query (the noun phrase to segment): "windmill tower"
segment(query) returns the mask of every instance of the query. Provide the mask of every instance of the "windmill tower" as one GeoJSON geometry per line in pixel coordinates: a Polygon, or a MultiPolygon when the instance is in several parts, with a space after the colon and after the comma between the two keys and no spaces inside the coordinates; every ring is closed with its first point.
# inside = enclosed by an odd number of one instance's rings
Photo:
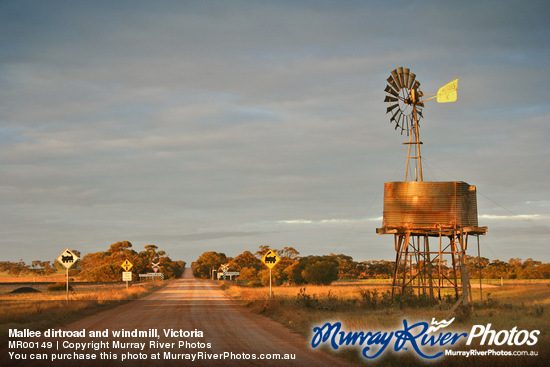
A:
{"type": "Polygon", "coordinates": [[[436,98],[439,103],[454,102],[457,98],[458,78],[439,89],[437,94],[427,99],[419,88],[420,84],[416,79],[416,75],[406,68],[401,67],[392,71],[387,81],[385,102],[390,103],[386,113],[392,113],[390,121],[401,134],[406,133],[409,138],[404,144],[408,146],[405,182],[386,182],[384,188],[384,208],[382,228],[376,228],[377,234],[393,234],[396,256],[392,287],[392,296],[396,293],[404,294],[409,289],[425,296],[441,298],[444,289],[449,288],[456,298],[467,304],[469,300],[469,279],[466,258],[466,253],[469,237],[483,235],[487,232],[487,227],[478,227],[476,187],[461,181],[449,182],[429,182],[423,181],[418,119],[423,117],[422,110],[426,101],[436,98]]]}

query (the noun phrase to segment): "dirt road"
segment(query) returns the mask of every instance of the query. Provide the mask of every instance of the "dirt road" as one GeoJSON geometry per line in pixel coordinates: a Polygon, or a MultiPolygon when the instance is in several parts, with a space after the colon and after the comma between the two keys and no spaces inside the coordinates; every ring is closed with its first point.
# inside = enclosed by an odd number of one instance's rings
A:
{"type": "Polygon", "coordinates": [[[27,360],[20,360],[2,358],[2,366],[56,366],[63,365],[80,366],[84,365],[105,366],[149,366],[153,365],[224,366],[342,366],[350,364],[324,352],[310,348],[307,340],[268,318],[252,313],[229,298],[211,282],[194,279],[188,269],[184,277],[147,297],[83,319],[63,327],[61,331],[85,331],[86,337],[63,337],[31,339],[26,340],[53,342],[51,349],[45,349],[42,344],[38,348],[19,350],[26,353],[27,360]],[[89,337],[90,330],[104,333],[95,337],[89,337]],[[131,334],[124,336],[114,336],[121,330],[131,334]],[[30,360],[42,357],[47,360],[30,360]],[[78,358],[91,358],[95,355],[95,360],[78,358]],[[57,360],[52,362],[52,353],[57,360]],[[172,330],[175,334],[167,336],[172,330]]]}

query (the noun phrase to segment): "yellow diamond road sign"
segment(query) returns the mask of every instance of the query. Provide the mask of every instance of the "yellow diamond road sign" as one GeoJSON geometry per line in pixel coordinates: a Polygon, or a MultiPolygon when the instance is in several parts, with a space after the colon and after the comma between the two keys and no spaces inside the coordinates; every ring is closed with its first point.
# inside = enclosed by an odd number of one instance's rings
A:
{"type": "Polygon", "coordinates": [[[274,267],[281,259],[271,250],[269,250],[261,259],[262,262],[270,269],[274,267]]]}
{"type": "Polygon", "coordinates": [[[77,255],[67,248],[59,255],[59,256],[56,260],[60,263],[67,269],[69,269],[79,258],[77,255]]]}
{"type": "Polygon", "coordinates": [[[126,260],[121,264],[123,265],[121,265],[123,269],[127,272],[133,267],[133,264],[127,260],[126,260]]]}

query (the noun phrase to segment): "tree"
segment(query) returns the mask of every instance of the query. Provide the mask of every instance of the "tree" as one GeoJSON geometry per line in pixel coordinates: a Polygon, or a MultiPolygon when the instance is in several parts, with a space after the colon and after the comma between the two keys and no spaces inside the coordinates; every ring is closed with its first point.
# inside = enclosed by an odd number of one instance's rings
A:
{"type": "Polygon", "coordinates": [[[132,249],[132,244],[128,241],[113,243],[107,251],[87,254],[79,261],[79,265],[82,270],[80,275],[91,281],[121,281],[122,271],[121,265],[126,259],[130,259],[136,268],[135,270],[139,273],[141,269],[140,262],[135,260],[138,258],[137,252],[132,249]]]}
{"type": "Polygon", "coordinates": [[[232,259],[229,263],[229,269],[232,271],[240,271],[243,267],[247,267],[258,271],[262,268],[262,264],[260,260],[256,257],[249,251],[246,251],[232,259]]]}
{"type": "Polygon", "coordinates": [[[335,258],[338,263],[338,279],[357,279],[360,273],[360,268],[358,263],[354,261],[352,257],[341,254],[335,255],[331,253],[330,256],[335,258]]]}
{"type": "Polygon", "coordinates": [[[249,267],[242,267],[239,271],[240,273],[238,279],[241,280],[256,280],[259,278],[257,269],[249,267]]]}
{"type": "Polygon", "coordinates": [[[20,274],[29,272],[30,270],[28,266],[24,263],[22,259],[21,259],[18,263],[6,261],[7,262],[2,262],[1,270],[3,271],[7,271],[9,275],[14,275],[18,277],[20,274]]]}
{"type": "Polygon", "coordinates": [[[192,263],[191,267],[194,276],[198,278],[208,279],[211,278],[212,270],[216,270],[223,264],[227,264],[228,260],[225,254],[212,251],[202,254],[196,261],[192,263]]]}
{"type": "Polygon", "coordinates": [[[539,266],[539,273],[541,278],[544,279],[550,279],[550,263],[544,263],[539,266]]]}
{"type": "Polygon", "coordinates": [[[486,273],[485,272],[485,277],[490,278],[499,278],[504,277],[508,278],[511,268],[509,264],[505,262],[498,260],[494,260],[494,261],[488,264],[485,269],[486,273]]]}
{"type": "Polygon", "coordinates": [[[299,261],[286,268],[285,268],[284,272],[290,284],[300,285],[305,283],[305,282],[302,276],[302,272],[304,265],[305,264],[300,264],[301,263],[299,261]]]}
{"type": "Polygon", "coordinates": [[[363,273],[359,276],[362,278],[374,278],[381,279],[392,278],[395,266],[395,262],[393,262],[382,260],[371,260],[362,262],[364,268],[363,273]]]}
{"type": "Polygon", "coordinates": [[[320,259],[315,260],[307,263],[302,273],[302,277],[306,283],[310,284],[323,285],[329,285],[334,281],[338,279],[338,263],[335,259],[325,256],[320,259]]]}
{"type": "Polygon", "coordinates": [[[338,260],[332,256],[309,256],[307,257],[303,257],[286,269],[285,272],[289,280],[293,284],[308,284],[327,285],[338,279],[338,260]]]}
{"type": "Polygon", "coordinates": [[[164,274],[164,277],[168,279],[171,278],[178,278],[182,276],[185,268],[185,261],[172,261],[168,256],[164,256],[159,259],[159,271],[164,274]]]}
{"type": "Polygon", "coordinates": [[[283,250],[276,250],[277,254],[283,259],[287,259],[292,260],[297,259],[299,256],[299,252],[295,249],[292,247],[284,247],[283,250]]]}
{"type": "Polygon", "coordinates": [[[52,267],[50,261],[46,261],[34,260],[30,269],[34,274],[39,275],[50,275],[56,272],[56,271],[55,267],[52,267]]]}
{"type": "Polygon", "coordinates": [[[479,278],[480,271],[481,269],[482,274],[482,278],[485,274],[485,270],[486,268],[489,264],[489,259],[482,257],[474,257],[467,255],[466,256],[468,266],[469,276],[472,278],[479,278]]]}
{"type": "Polygon", "coordinates": [[[270,246],[266,245],[261,245],[260,244],[259,249],[254,255],[258,258],[262,258],[270,249],[270,246]]]}
{"type": "Polygon", "coordinates": [[[543,278],[543,277],[540,271],[542,263],[541,261],[536,261],[531,258],[529,258],[523,262],[520,268],[517,273],[517,277],[520,279],[532,279],[543,278]]]}
{"type": "Polygon", "coordinates": [[[145,250],[138,253],[132,249],[132,244],[128,241],[113,243],[107,251],[87,254],[78,262],[82,270],[81,276],[92,281],[120,281],[122,276],[122,269],[121,265],[125,260],[129,260],[133,265],[132,271],[138,273],[143,273],[152,271],[152,261],[159,262],[160,272],[164,273],[165,279],[179,277],[183,274],[185,262],[172,261],[163,250],[157,251],[158,247],[155,245],[149,245],[145,246],[145,250]]]}

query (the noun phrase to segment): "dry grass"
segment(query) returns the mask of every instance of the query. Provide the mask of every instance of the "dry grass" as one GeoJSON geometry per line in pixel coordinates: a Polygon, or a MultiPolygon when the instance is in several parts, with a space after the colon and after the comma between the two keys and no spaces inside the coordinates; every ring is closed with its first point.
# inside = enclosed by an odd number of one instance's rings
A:
{"type": "Polygon", "coordinates": [[[0,340],[4,345],[7,340],[7,335],[10,328],[22,329],[41,330],[65,324],[80,318],[146,295],[162,286],[161,284],[147,283],[132,286],[127,290],[125,284],[118,283],[99,285],[78,285],[78,283],[72,283],[73,290],[69,292],[69,302],[66,301],[66,291],[48,291],[45,284],[36,283],[30,286],[35,289],[40,290],[40,293],[10,293],[16,286],[0,285],[0,340]]]}
{"type": "Polygon", "coordinates": [[[65,282],[66,276],[65,271],[58,271],[58,272],[48,276],[38,275],[33,275],[25,274],[20,276],[16,276],[10,275],[5,272],[0,272],[0,283],[31,283],[54,282],[65,282]]]}
{"type": "MultiPolygon", "coordinates": [[[[471,288],[474,304],[472,310],[459,310],[451,316],[450,312],[453,302],[432,303],[428,306],[421,306],[413,302],[405,306],[384,303],[384,293],[390,289],[387,282],[379,284],[366,282],[335,283],[331,286],[273,287],[274,298],[269,300],[269,288],[251,288],[225,283],[226,291],[235,299],[239,300],[254,311],[270,317],[288,326],[308,339],[313,327],[329,321],[340,321],[345,330],[396,330],[403,327],[402,321],[405,317],[409,322],[439,320],[455,317],[454,327],[467,331],[477,324],[485,325],[491,323],[493,330],[510,330],[516,326],[519,330],[540,330],[539,340],[536,348],[543,356],[537,360],[526,358],[475,359],[447,359],[445,363],[452,365],[468,366],[473,365],[537,365],[538,361],[547,361],[550,356],[547,346],[550,345],[550,324],[548,316],[550,312],[550,282],[513,282],[507,281],[504,286],[494,286],[483,289],[483,300],[480,299],[479,289],[471,288]],[[372,293],[375,289],[378,303],[374,305],[372,299],[372,293]],[[371,293],[370,301],[363,296],[367,290],[371,293]]],[[[380,362],[384,365],[415,365],[416,359],[401,355],[388,353],[380,362]]],[[[353,361],[364,362],[355,350],[348,350],[343,353],[353,361]]],[[[491,348],[486,346],[463,346],[464,349],[475,348],[481,350],[491,348]]],[[[505,349],[506,345],[495,349],[505,349]]]]}

